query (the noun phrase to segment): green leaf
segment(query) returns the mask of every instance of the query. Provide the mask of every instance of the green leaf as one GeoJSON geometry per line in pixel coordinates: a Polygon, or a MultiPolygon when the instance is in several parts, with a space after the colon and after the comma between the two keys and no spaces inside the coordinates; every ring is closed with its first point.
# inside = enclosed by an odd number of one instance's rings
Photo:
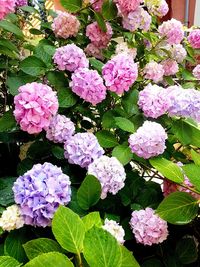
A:
{"type": "Polygon", "coordinates": [[[17,53],[20,51],[18,49],[11,41],[4,39],[1,38],[0,40],[0,44],[1,46],[5,46],[6,47],[12,51],[15,51],[17,53]]]}
{"type": "Polygon", "coordinates": [[[197,215],[198,213],[198,201],[193,198],[192,196],[187,193],[183,192],[176,192],[171,194],[162,201],[158,207],[156,213],[163,219],[167,221],[172,224],[174,224],[181,225],[190,223],[197,215]]]}
{"type": "Polygon", "coordinates": [[[5,112],[3,116],[3,117],[0,118],[0,132],[4,132],[13,131],[11,130],[15,129],[16,125],[16,121],[14,117],[13,112],[12,110],[5,112]]]}
{"type": "Polygon", "coordinates": [[[191,72],[188,70],[184,69],[181,71],[183,79],[186,80],[195,80],[195,78],[191,72]]]}
{"type": "Polygon", "coordinates": [[[114,148],[112,152],[112,156],[116,157],[120,162],[124,165],[128,164],[131,160],[132,158],[132,153],[130,148],[128,147],[130,146],[124,145],[119,145],[114,148]]]}
{"type": "Polygon", "coordinates": [[[199,178],[200,170],[200,166],[193,164],[189,164],[185,165],[181,167],[184,171],[184,172],[189,179],[190,181],[199,192],[200,192],[200,176],[199,178]]]}
{"type": "Polygon", "coordinates": [[[82,220],[84,224],[85,228],[85,232],[86,232],[92,228],[94,226],[101,227],[102,225],[101,217],[100,216],[99,212],[92,212],[88,214],[82,218],[82,220]]]}
{"type": "Polygon", "coordinates": [[[85,230],[84,225],[82,221],[78,215],[68,208],[61,206],[60,206],[56,212],[53,219],[52,224],[52,230],[55,237],[59,244],[65,249],[70,252],[78,254],[82,251],[83,247],[83,242],[85,234],[85,230]]]}
{"type": "Polygon", "coordinates": [[[18,262],[18,261],[11,257],[7,256],[1,256],[0,259],[0,267],[18,267],[22,265],[18,262]]]}
{"type": "Polygon", "coordinates": [[[137,104],[138,100],[138,96],[139,92],[137,90],[133,89],[134,90],[129,90],[129,92],[125,93],[124,97],[122,99],[122,105],[124,109],[127,113],[130,117],[131,116],[138,113],[138,106],[137,104]]]}
{"type": "Polygon", "coordinates": [[[95,18],[98,24],[98,25],[103,32],[107,32],[107,29],[106,24],[103,17],[101,13],[97,12],[94,11],[95,18]]]}
{"type": "Polygon", "coordinates": [[[79,11],[79,10],[82,6],[82,0],[61,0],[60,2],[63,7],[69,11],[74,13],[78,11],[79,11]]]}
{"type": "Polygon", "coordinates": [[[198,248],[196,242],[192,236],[187,236],[189,237],[184,237],[177,243],[176,250],[176,254],[179,259],[180,260],[182,264],[190,264],[194,262],[198,259],[198,248]]]}
{"type": "Polygon", "coordinates": [[[110,110],[105,113],[104,114],[102,120],[102,124],[103,128],[115,128],[115,121],[114,116],[115,118],[115,112],[112,110],[110,110]]]}
{"type": "Polygon", "coordinates": [[[20,9],[26,12],[31,13],[38,13],[37,9],[34,8],[30,6],[23,6],[21,7],[20,8],[20,9]]]}
{"type": "Polygon", "coordinates": [[[200,154],[193,150],[191,150],[191,153],[192,159],[196,165],[200,165],[200,154]]]}
{"type": "Polygon", "coordinates": [[[32,76],[38,76],[44,73],[46,68],[46,66],[44,62],[38,58],[34,56],[30,56],[26,58],[20,63],[20,68],[23,72],[32,76]]]}
{"type": "Polygon", "coordinates": [[[116,138],[111,132],[104,130],[98,132],[97,131],[96,136],[98,140],[100,145],[105,148],[110,148],[114,147],[119,144],[118,143],[116,138]]]}
{"type": "Polygon", "coordinates": [[[111,20],[117,17],[117,15],[118,11],[116,6],[113,2],[112,0],[106,0],[108,1],[104,1],[102,8],[102,14],[105,19],[110,20],[111,20]]]}
{"type": "MultiPolygon", "coordinates": [[[[161,261],[159,259],[153,258],[148,260],[147,260],[140,266],[143,267],[165,267],[165,265],[163,265],[161,261]]],[[[175,266],[173,267],[177,267],[179,266],[175,266]]],[[[171,265],[170,267],[172,267],[171,265]]]]}
{"type": "Polygon", "coordinates": [[[14,204],[14,197],[12,189],[13,185],[14,181],[15,183],[16,178],[11,177],[7,177],[5,178],[1,178],[0,181],[0,205],[7,207],[8,206],[11,204],[14,204]]]}
{"type": "Polygon", "coordinates": [[[133,133],[134,133],[135,129],[134,128],[134,124],[129,120],[125,118],[121,117],[116,117],[115,120],[117,126],[121,129],[128,132],[133,133]]]}
{"type": "Polygon", "coordinates": [[[90,267],[111,267],[115,266],[116,267],[120,267],[121,265],[121,257],[122,255],[120,246],[115,238],[109,233],[101,228],[98,228],[94,226],[94,227],[87,232],[86,233],[84,241],[84,250],[83,252],[84,256],[90,267]]]}
{"type": "Polygon", "coordinates": [[[51,71],[53,72],[48,72],[47,74],[47,78],[50,84],[54,87],[55,87],[56,90],[58,90],[62,88],[67,88],[68,82],[67,78],[65,77],[64,73],[55,71],[51,71]]]}
{"type": "Polygon", "coordinates": [[[56,158],[60,159],[64,159],[64,148],[63,148],[59,146],[56,146],[56,145],[52,147],[52,153],[56,158]]]}
{"type": "Polygon", "coordinates": [[[101,185],[97,178],[95,176],[91,175],[87,175],[78,190],[77,195],[77,200],[79,205],[82,209],[87,210],[92,206],[93,206],[99,201],[101,194],[101,185]]]}
{"type": "Polygon", "coordinates": [[[18,55],[14,52],[11,51],[11,50],[4,46],[0,45],[0,55],[5,55],[13,59],[19,58],[18,57],[18,55]]]}
{"type": "Polygon", "coordinates": [[[90,58],[89,61],[91,66],[100,73],[102,72],[102,69],[104,65],[102,62],[94,58],[90,58]]]}
{"type": "Polygon", "coordinates": [[[122,246],[121,245],[122,258],[122,262],[121,267],[140,267],[140,266],[134,257],[131,251],[129,251],[126,247],[122,246]]]}
{"type": "Polygon", "coordinates": [[[182,183],[184,180],[184,176],[183,172],[182,172],[180,167],[176,164],[164,158],[154,158],[149,160],[152,166],[157,170],[164,176],[168,179],[174,182],[178,183],[182,183]]]}
{"type": "Polygon", "coordinates": [[[59,107],[66,108],[67,108],[71,107],[75,105],[77,101],[77,98],[75,94],[68,88],[63,88],[58,91],[58,95],[59,107]]]}
{"type": "Polygon", "coordinates": [[[45,253],[38,256],[33,259],[25,265],[23,266],[26,267],[56,267],[72,267],[74,266],[72,262],[63,254],[56,252],[48,252],[50,253],[45,253]]]}
{"type": "Polygon", "coordinates": [[[10,22],[5,20],[1,20],[0,23],[0,28],[1,28],[9,32],[13,33],[17,36],[21,38],[23,38],[23,33],[19,27],[18,27],[14,24],[10,22]]]}
{"type": "Polygon", "coordinates": [[[30,260],[44,253],[52,252],[56,251],[57,252],[61,252],[63,251],[59,244],[55,241],[47,238],[39,238],[30,241],[23,245],[25,251],[27,256],[29,259],[30,260]]]}

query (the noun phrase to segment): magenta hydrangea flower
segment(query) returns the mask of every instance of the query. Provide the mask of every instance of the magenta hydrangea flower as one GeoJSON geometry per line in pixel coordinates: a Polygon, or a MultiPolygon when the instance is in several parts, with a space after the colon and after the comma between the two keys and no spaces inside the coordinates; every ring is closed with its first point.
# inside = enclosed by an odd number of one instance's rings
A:
{"type": "Polygon", "coordinates": [[[136,80],[138,76],[138,69],[137,64],[133,62],[135,61],[129,55],[125,53],[122,53],[117,55],[107,62],[104,66],[102,70],[102,74],[105,81],[106,85],[110,91],[114,92],[119,95],[123,93],[124,91],[128,91],[130,87],[136,80]]]}
{"type": "Polygon", "coordinates": [[[126,174],[123,165],[119,162],[117,158],[114,157],[102,156],[101,157],[97,159],[92,163],[88,166],[88,174],[94,175],[100,182],[102,188],[101,199],[105,199],[106,198],[108,193],[110,193],[114,195],[118,193],[124,186],[125,184],[124,182],[126,178],[126,174]]]}
{"type": "Polygon", "coordinates": [[[57,37],[66,39],[73,36],[76,36],[78,32],[80,27],[80,23],[78,19],[73,15],[66,12],[58,11],[57,10],[58,16],[55,18],[54,19],[52,25],[52,29],[54,33],[56,36],[57,37]]]}
{"type": "Polygon", "coordinates": [[[83,99],[88,102],[95,106],[97,104],[103,101],[106,97],[106,88],[103,83],[103,80],[96,70],[90,70],[86,68],[82,69],[78,69],[75,73],[72,74],[72,80],[70,83],[70,88],[71,86],[73,92],[75,93],[83,99]]]}
{"type": "Polygon", "coordinates": [[[151,63],[146,64],[146,65],[144,69],[144,77],[145,79],[149,79],[155,82],[155,83],[159,83],[158,82],[163,80],[164,70],[162,65],[154,61],[149,62],[151,63]]]}
{"type": "Polygon", "coordinates": [[[196,29],[192,31],[191,31],[188,37],[188,41],[192,47],[196,49],[200,49],[200,29],[196,29]]]}
{"type": "Polygon", "coordinates": [[[172,18],[173,19],[164,22],[158,27],[158,31],[161,37],[166,37],[169,44],[173,45],[174,44],[178,44],[182,41],[184,37],[184,33],[183,26],[181,22],[177,20],[172,18]]]}
{"type": "Polygon", "coordinates": [[[159,17],[163,17],[164,16],[168,13],[169,9],[167,2],[164,0],[157,1],[155,4],[155,1],[151,1],[147,0],[146,2],[145,0],[145,3],[147,7],[149,12],[154,15],[159,17]]]}
{"type": "Polygon", "coordinates": [[[21,129],[28,132],[29,134],[33,134],[40,133],[41,131],[49,126],[51,118],[57,113],[58,109],[58,100],[56,94],[52,89],[52,88],[46,85],[39,83],[34,82],[32,83],[28,83],[18,88],[19,94],[14,97],[14,102],[15,106],[14,115],[16,120],[20,125],[21,129]]]}
{"type": "Polygon", "coordinates": [[[75,132],[75,127],[73,122],[68,118],[63,115],[56,114],[58,115],[55,116],[51,119],[49,127],[46,128],[46,138],[56,143],[63,143],[67,141],[68,139],[72,137],[72,136],[75,132]]]}
{"type": "Polygon", "coordinates": [[[105,32],[102,31],[100,27],[99,27],[97,22],[92,22],[94,23],[89,24],[86,29],[86,35],[95,46],[99,48],[106,48],[111,39],[113,33],[112,28],[108,22],[106,24],[107,31],[105,32]]]}
{"type": "Polygon", "coordinates": [[[200,64],[198,64],[193,70],[193,74],[196,79],[200,80],[200,64]]]}
{"type": "Polygon", "coordinates": [[[69,177],[62,172],[61,168],[46,162],[47,163],[42,164],[38,164],[34,165],[32,169],[28,171],[23,175],[18,178],[14,184],[13,189],[15,201],[20,207],[21,213],[23,216],[25,224],[34,226],[45,227],[51,224],[51,221],[55,212],[60,205],[65,205],[69,203],[71,199],[71,190],[70,185],[71,183],[69,177]]]}
{"type": "Polygon", "coordinates": [[[130,225],[132,229],[132,231],[135,236],[137,242],[142,244],[152,246],[150,245],[162,243],[163,241],[167,239],[168,233],[168,231],[167,222],[162,219],[157,215],[156,215],[154,210],[150,208],[146,208],[145,210],[134,211],[132,212],[132,216],[130,221],[130,225]]]}
{"type": "Polygon", "coordinates": [[[177,45],[173,45],[170,50],[171,54],[173,59],[177,61],[178,63],[182,63],[186,57],[187,55],[187,53],[185,49],[182,44],[175,44],[177,45]]]}
{"type": "Polygon", "coordinates": [[[89,62],[83,50],[74,44],[68,44],[68,45],[58,48],[57,48],[55,53],[53,57],[54,61],[54,62],[58,67],[59,70],[67,70],[71,72],[73,72],[79,68],[88,68],[89,66],[89,62]]]}
{"type": "Polygon", "coordinates": [[[169,107],[169,100],[163,94],[164,89],[163,88],[156,85],[149,84],[143,89],[145,90],[140,91],[139,95],[139,99],[138,104],[140,108],[143,112],[146,117],[157,118],[161,116],[166,113],[169,107]]]}
{"type": "Polygon", "coordinates": [[[16,3],[16,7],[20,7],[28,5],[28,1],[26,0],[16,0],[15,5],[16,3]]]}
{"type": "Polygon", "coordinates": [[[104,154],[104,151],[101,146],[100,146],[96,137],[93,133],[78,133],[76,134],[66,141],[64,146],[65,152],[64,154],[66,159],[68,159],[69,164],[76,164],[82,167],[83,168],[87,168],[89,164],[90,164],[96,159],[100,157],[104,154]]]}
{"type": "Polygon", "coordinates": [[[175,75],[179,70],[179,69],[178,65],[176,61],[172,59],[167,59],[163,61],[162,60],[161,64],[163,67],[164,71],[164,75],[167,76],[175,75]]]}
{"type": "Polygon", "coordinates": [[[121,14],[126,15],[131,12],[137,9],[139,6],[141,2],[141,0],[114,0],[115,4],[116,3],[119,10],[119,13],[123,13],[121,14]]]}
{"type": "Polygon", "coordinates": [[[95,11],[100,12],[101,11],[104,0],[89,0],[89,1],[92,5],[92,7],[95,11]]]}
{"type": "Polygon", "coordinates": [[[84,50],[87,56],[91,56],[96,58],[102,60],[104,59],[102,51],[102,49],[101,49],[92,43],[91,43],[89,44],[88,44],[86,48],[84,50]]]}
{"type": "Polygon", "coordinates": [[[15,10],[15,0],[0,0],[0,20],[2,20],[10,13],[14,12],[15,10]]]}
{"type": "Polygon", "coordinates": [[[146,159],[157,156],[163,153],[166,147],[165,144],[165,140],[167,139],[167,135],[163,127],[159,124],[155,122],[147,121],[144,122],[144,123],[134,134],[130,135],[129,140],[129,148],[130,146],[132,152],[136,154],[136,155],[145,159],[146,159]]]}

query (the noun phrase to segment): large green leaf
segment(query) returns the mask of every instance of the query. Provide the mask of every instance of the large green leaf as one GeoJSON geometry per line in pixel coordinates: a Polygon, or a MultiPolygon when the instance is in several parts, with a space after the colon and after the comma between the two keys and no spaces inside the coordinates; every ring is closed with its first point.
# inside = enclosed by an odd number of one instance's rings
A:
{"type": "Polygon", "coordinates": [[[121,245],[122,258],[122,262],[121,267],[140,267],[140,266],[134,257],[131,251],[129,251],[126,247],[122,246],[121,245]]]}
{"type": "Polygon", "coordinates": [[[187,193],[183,192],[176,192],[171,194],[162,201],[158,207],[156,213],[162,218],[170,223],[180,225],[186,224],[190,222],[197,216],[198,210],[198,201],[192,197],[192,196],[187,193]]]}
{"type": "Polygon", "coordinates": [[[7,256],[0,256],[0,267],[18,267],[22,265],[18,262],[18,261],[11,257],[7,256]]]}
{"type": "Polygon", "coordinates": [[[75,105],[77,101],[77,98],[75,94],[68,88],[61,88],[63,89],[59,89],[58,94],[59,107],[67,108],[71,107],[75,105]]]}
{"type": "Polygon", "coordinates": [[[182,264],[189,264],[195,262],[198,258],[198,245],[196,244],[196,240],[191,236],[187,236],[189,237],[183,237],[178,243],[176,247],[176,256],[178,257],[182,264]]]}
{"type": "Polygon", "coordinates": [[[102,225],[101,217],[100,216],[99,212],[92,212],[88,214],[82,218],[83,224],[84,222],[85,230],[86,232],[92,228],[94,226],[101,227],[102,225]]]}
{"type": "Polygon", "coordinates": [[[37,76],[43,74],[46,68],[46,66],[44,62],[38,58],[34,56],[30,56],[26,58],[20,63],[20,68],[23,72],[32,76],[37,76]]]}
{"type": "Polygon", "coordinates": [[[60,206],[56,212],[53,219],[52,224],[52,230],[55,237],[61,246],[68,251],[73,253],[80,254],[83,248],[83,242],[85,234],[85,230],[84,225],[82,221],[78,215],[68,208],[61,206],[60,206]]]}
{"type": "Polygon", "coordinates": [[[62,5],[65,9],[66,9],[71,12],[76,12],[81,8],[82,4],[82,0],[62,0],[60,1],[62,5]]]}
{"type": "Polygon", "coordinates": [[[109,233],[101,228],[98,228],[94,226],[94,227],[87,232],[86,233],[84,243],[84,250],[83,252],[84,256],[88,263],[90,267],[113,267],[113,266],[117,267],[121,267],[121,257],[122,255],[120,246],[115,238],[109,233]]]}
{"type": "Polygon", "coordinates": [[[131,116],[137,113],[138,112],[138,108],[137,104],[138,100],[138,93],[139,95],[138,91],[134,89],[135,90],[129,90],[129,91],[125,93],[124,97],[122,99],[122,105],[125,111],[126,111],[129,116],[131,116]]]}
{"type": "Polygon", "coordinates": [[[115,117],[115,122],[118,127],[123,130],[128,132],[133,133],[135,131],[134,126],[134,124],[129,120],[125,118],[121,117],[115,117]]]}
{"type": "Polygon", "coordinates": [[[0,28],[1,28],[9,32],[13,33],[20,38],[23,38],[23,31],[22,33],[21,29],[11,22],[9,21],[3,20],[1,21],[0,22],[0,28]]]}
{"type": "Polygon", "coordinates": [[[13,112],[12,110],[5,112],[4,114],[0,119],[0,132],[4,132],[11,131],[16,127],[16,121],[14,117],[13,112]]]}
{"type": "Polygon", "coordinates": [[[119,145],[114,148],[112,152],[112,156],[116,157],[120,162],[124,165],[128,164],[131,160],[132,158],[132,154],[131,150],[128,145],[119,145]]]}
{"type": "Polygon", "coordinates": [[[48,252],[50,253],[45,253],[38,256],[33,259],[25,265],[23,266],[26,267],[63,267],[72,267],[74,266],[72,262],[63,254],[56,252],[48,252]]]}
{"type": "Polygon", "coordinates": [[[114,146],[118,145],[118,143],[116,138],[111,132],[104,130],[100,131],[96,133],[97,140],[98,138],[99,143],[102,147],[107,148],[116,147],[114,146]]]}
{"type": "Polygon", "coordinates": [[[107,0],[105,1],[104,2],[102,8],[102,14],[105,19],[110,20],[111,20],[117,17],[117,15],[118,11],[116,6],[113,2],[112,0],[107,0]]]}
{"type": "Polygon", "coordinates": [[[101,185],[97,178],[95,176],[91,175],[87,175],[81,185],[77,193],[77,200],[79,205],[82,209],[87,210],[92,206],[96,204],[99,200],[101,195],[101,185]]]}
{"type": "Polygon", "coordinates": [[[195,163],[196,165],[200,165],[200,154],[193,150],[191,150],[191,153],[192,159],[195,163]]]}
{"type": "Polygon", "coordinates": [[[47,238],[40,238],[36,239],[29,241],[25,244],[23,246],[25,250],[26,254],[29,259],[30,260],[44,253],[52,252],[56,251],[57,252],[61,252],[63,251],[59,244],[55,241],[47,238]]]}
{"type": "Polygon", "coordinates": [[[190,181],[199,191],[200,193],[200,166],[193,164],[188,164],[183,166],[182,165],[182,170],[183,168],[184,172],[189,179],[190,181]]]}
{"type": "Polygon", "coordinates": [[[13,184],[16,179],[16,178],[11,177],[7,177],[5,178],[1,178],[0,181],[0,205],[5,206],[7,206],[14,203],[14,195],[12,190],[13,184]]]}
{"type": "Polygon", "coordinates": [[[149,160],[152,166],[157,170],[164,176],[168,179],[174,182],[178,183],[182,183],[184,180],[184,175],[179,166],[176,164],[164,158],[154,158],[149,160]]]}
{"type": "Polygon", "coordinates": [[[2,38],[0,38],[0,45],[3,46],[4,46],[12,51],[15,51],[17,54],[19,52],[17,47],[10,41],[2,38]]]}

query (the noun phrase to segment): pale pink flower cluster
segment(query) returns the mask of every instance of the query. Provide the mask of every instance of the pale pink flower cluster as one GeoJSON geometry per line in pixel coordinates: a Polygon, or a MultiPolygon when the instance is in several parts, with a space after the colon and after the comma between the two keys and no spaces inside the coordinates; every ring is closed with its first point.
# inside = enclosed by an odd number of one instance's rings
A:
{"type": "Polygon", "coordinates": [[[141,109],[146,117],[157,118],[161,116],[166,113],[169,107],[169,103],[168,99],[163,93],[164,89],[163,88],[156,85],[149,84],[143,89],[145,90],[140,91],[139,96],[138,104],[141,109]]]}
{"type": "Polygon", "coordinates": [[[145,79],[147,79],[151,80],[156,83],[158,83],[158,82],[163,80],[164,72],[165,72],[162,65],[154,61],[149,62],[151,63],[146,64],[145,68],[144,69],[144,75],[145,79]]]}
{"type": "Polygon", "coordinates": [[[95,11],[100,12],[101,11],[104,0],[89,0],[90,4],[92,4],[92,7],[95,11]]]}
{"type": "Polygon", "coordinates": [[[191,31],[188,37],[188,41],[192,47],[196,49],[200,49],[200,29],[196,29],[192,31],[191,31]]]}
{"type": "Polygon", "coordinates": [[[102,60],[104,59],[102,51],[102,49],[100,49],[97,45],[96,47],[93,43],[89,43],[91,44],[88,44],[86,48],[84,50],[87,56],[95,57],[96,58],[102,60]]]}
{"type": "Polygon", "coordinates": [[[19,94],[14,97],[14,104],[15,106],[14,115],[22,130],[26,131],[30,134],[40,133],[41,131],[49,126],[51,118],[57,113],[58,109],[58,100],[56,94],[52,89],[52,88],[46,85],[37,82],[29,83],[18,88],[19,94]]]}
{"type": "Polygon", "coordinates": [[[136,59],[135,58],[137,54],[137,49],[135,48],[129,48],[127,42],[121,42],[117,44],[115,51],[115,55],[122,54],[120,53],[125,53],[132,57],[132,59],[136,59]]]}
{"type": "Polygon", "coordinates": [[[154,210],[151,208],[147,208],[144,210],[134,211],[132,212],[132,216],[130,221],[130,225],[132,229],[132,231],[135,236],[137,242],[142,244],[152,246],[150,245],[162,243],[163,241],[167,239],[168,233],[168,231],[167,222],[162,219],[157,215],[156,215],[154,210]]]}
{"type": "Polygon", "coordinates": [[[162,60],[161,64],[163,67],[164,71],[164,75],[167,76],[175,75],[179,70],[179,69],[178,65],[176,61],[172,59],[167,59],[163,61],[162,60]]]}
{"type": "Polygon", "coordinates": [[[138,76],[138,69],[137,65],[131,57],[127,54],[122,53],[117,55],[107,62],[104,66],[102,70],[102,74],[105,81],[106,85],[110,91],[114,92],[117,94],[121,95],[124,91],[128,91],[130,87],[136,80],[138,76]]]}
{"type": "Polygon", "coordinates": [[[198,64],[193,70],[193,74],[196,79],[200,80],[200,64],[198,64]]]}
{"type": "Polygon", "coordinates": [[[185,49],[182,44],[177,44],[173,45],[170,49],[171,54],[173,59],[177,61],[178,63],[182,63],[185,58],[186,58],[187,54],[187,53],[185,49]]]}
{"type": "Polygon", "coordinates": [[[103,83],[103,80],[96,70],[90,70],[86,68],[81,68],[74,72],[71,77],[72,81],[70,83],[70,88],[71,86],[73,92],[75,93],[83,99],[88,102],[95,106],[97,104],[103,101],[106,97],[106,88],[103,83]]]}
{"type": "Polygon", "coordinates": [[[166,37],[169,44],[173,45],[174,44],[178,44],[182,41],[184,37],[184,33],[183,26],[181,22],[177,20],[172,18],[173,19],[164,22],[158,27],[158,31],[161,37],[166,37]]]}
{"type": "Polygon", "coordinates": [[[134,134],[130,135],[129,140],[129,148],[130,146],[132,152],[136,154],[136,155],[145,159],[149,159],[149,158],[157,156],[163,153],[166,147],[165,144],[165,140],[167,139],[167,135],[163,127],[159,124],[155,122],[147,121],[144,122],[144,123],[134,134]]]}
{"type": "Polygon", "coordinates": [[[2,20],[10,13],[11,13],[15,11],[15,0],[0,0],[0,20],[2,20]]]}
{"type": "Polygon", "coordinates": [[[147,0],[146,2],[145,0],[145,3],[147,7],[149,12],[154,15],[157,16],[162,17],[164,16],[168,13],[169,9],[167,2],[165,0],[161,0],[154,2],[156,1],[151,1],[147,0]]]}
{"type": "Polygon", "coordinates": [[[56,36],[57,37],[66,39],[73,36],[76,36],[78,32],[80,27],[80,23],[78,19],[73,15],[66,12],[58,11],[57,10],[58,16],[55,18],[54,19],[52,25],[52,29],[56,36]]]}
{"type": "Polygon", "coordinates": [[[119,243],[122,244],[126,241],[124,239],[125,235],[125,232],[122,226],[117,223],[117,222],[113,220],[109,220],[106,218],[103,226],[101,227],[108,232],[113,236],[114,236],[119,243]]]}
{"type": "Polygon", "coordinates": [[[137,9],[139,6],[141,2],[141,0],[114,0],[117,5],[118,9],[119,9],[119,13],[123,13],[121,14],[126,15],[131,12],[137,9]]]}
{"type": "Polygon", "coordinates": [[[79,68],[88,68],[89,66],[89,62],[83,50],[74,44],[68,44],[68,45],[61,47],[57,48],[55,53],[53,57],[54,61],[54,62],[58,67],[59,70],[67,70],[73,72],[79,68]]]}

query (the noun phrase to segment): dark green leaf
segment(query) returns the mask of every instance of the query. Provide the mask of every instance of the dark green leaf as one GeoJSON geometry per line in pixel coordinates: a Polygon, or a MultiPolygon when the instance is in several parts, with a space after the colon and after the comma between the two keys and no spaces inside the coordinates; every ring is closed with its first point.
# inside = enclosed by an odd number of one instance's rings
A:
{"type": "Polygon", "coordinates": [[[94,11],[95,18],[98,24],[98,25],[103,32],[106,32],[107,30],[106,24],[103,17],[101,13],[95,12],[94,11]]]}
{"type": "Polygon", "coordinates": [[[52,149],[52,153],[56,158],[60,159],[64,159],[64,149],[62,147],[58,146],[53,146],[52,149]]]}
{"type": "Polygon", "coordinates": [[[0,40],[0,44],[1,46],[5,46],[6,47],[12,51],[14,51],[18,53],[19,52],[18,49],[11,41],[4,39],[1,38],[0,40]]]}
{"type": "Polygon", "coordinates": [[[12,110],[5,112],[3,116],[3,117],[0,118],[0,132],[4,132],[13,131],[11,130],[15,129],[16,125],[16,121],[14,117],[13,112],[12,110]]]}
{"type": "Polygon", "coordinates": [[[114,118],[115,116],[115,112],[111,110],[110,110],[105,113],[104,114],[102,120],[102,124],[103,128],[115,128],[115,122],[114,118]]]}
{"type": "Polygon", "coordinates": [[[77,101],[77,98],[75,94],[68,88],[63,88],[65,89],[61,89],[58,91],[58,95],[59,107],[67,108],[71,107],[75,105],[77,101]]]}
{"type": "Polygon", "coordinates": [[[181,263],[185,265],[185,264],[189,264],[195,262],[198,258],[198,250],[196,242],[192,236],[190,238],[189,236],[181,239],[178,243],[176,247],[176,254],[181,262],[181,263]]]}
{"type": "Polygon", "coordinates": [[[137,104],[138,100],[138,91],[136,89],[132,89],[134,90],[130,90],[127,94],[126,92],[122,100],[122,105],[124,109],[127,113],[130,117],[131,116],[138,113],[138,108],[137,104]]]}
{"type": "Polygon", "coordinates": [[[110,148],[114,147],[119,144],[118,143],[116,138],[111,132],[104,130],[98,132],[97,131],[96,136],[98,140],[100,145],[105,148],[110,148]]]}
{"type": "Polygon", "coordinates": [[[38,13],[37,9],[34,8],[30,6],[23,6],[21,7],[20,8],[20,9],[26,12],[31,13],[38,13]]]}
{"type": "Polygon", "coordinates": [[[11,22],[5,20],[1,20],[0,23],[0,28],[1,28],[9,32],[13,33],[17,36],[21,38],[23,38],[23,31],[22,33],[21,29],[11,22]]]}
{"type": "Polygon", "coordinates": [[[107,0],[105,1],[104,2],[102,8],[102,14],[105,19],[110,20],[111,20],[117,17],[117,15],[118,11],[116,6],[113,2],[112,0],[107,0]]]}
{"type": "Polygon", "coordinates": [[[5,206],[9,206],[9,205],[14,203],[14,197],[12,189],[14,181],[17,179],[12,177],[7,177],[3,179],[2,177],[0,180],[0,205],[5,206]]]}
{"type": "Polygon", "coordinates": [[[128,147],[130,146],[124,145],[119,145],[114,148],[112,152],[112,156],[116,157],[120,162],[124,165],[128,164],[131,160],[132,158],[132,153],[130,148],[128,147]]]}
{"type": "Polygon", "coordinates": [[[82,0],[62,0],[60,1],[63,7],[69,11],[74,13],[76,12],[81,8],[82,4],[82,0]]]}
{"type": "Polygon", "coordinates": [[[34,56],[30,56],[26,58],[20,63],[20,69],[25,73],[32,76],[38,76],[44,73],[46,66],[44,62],[38,58],[34,56]]]}

